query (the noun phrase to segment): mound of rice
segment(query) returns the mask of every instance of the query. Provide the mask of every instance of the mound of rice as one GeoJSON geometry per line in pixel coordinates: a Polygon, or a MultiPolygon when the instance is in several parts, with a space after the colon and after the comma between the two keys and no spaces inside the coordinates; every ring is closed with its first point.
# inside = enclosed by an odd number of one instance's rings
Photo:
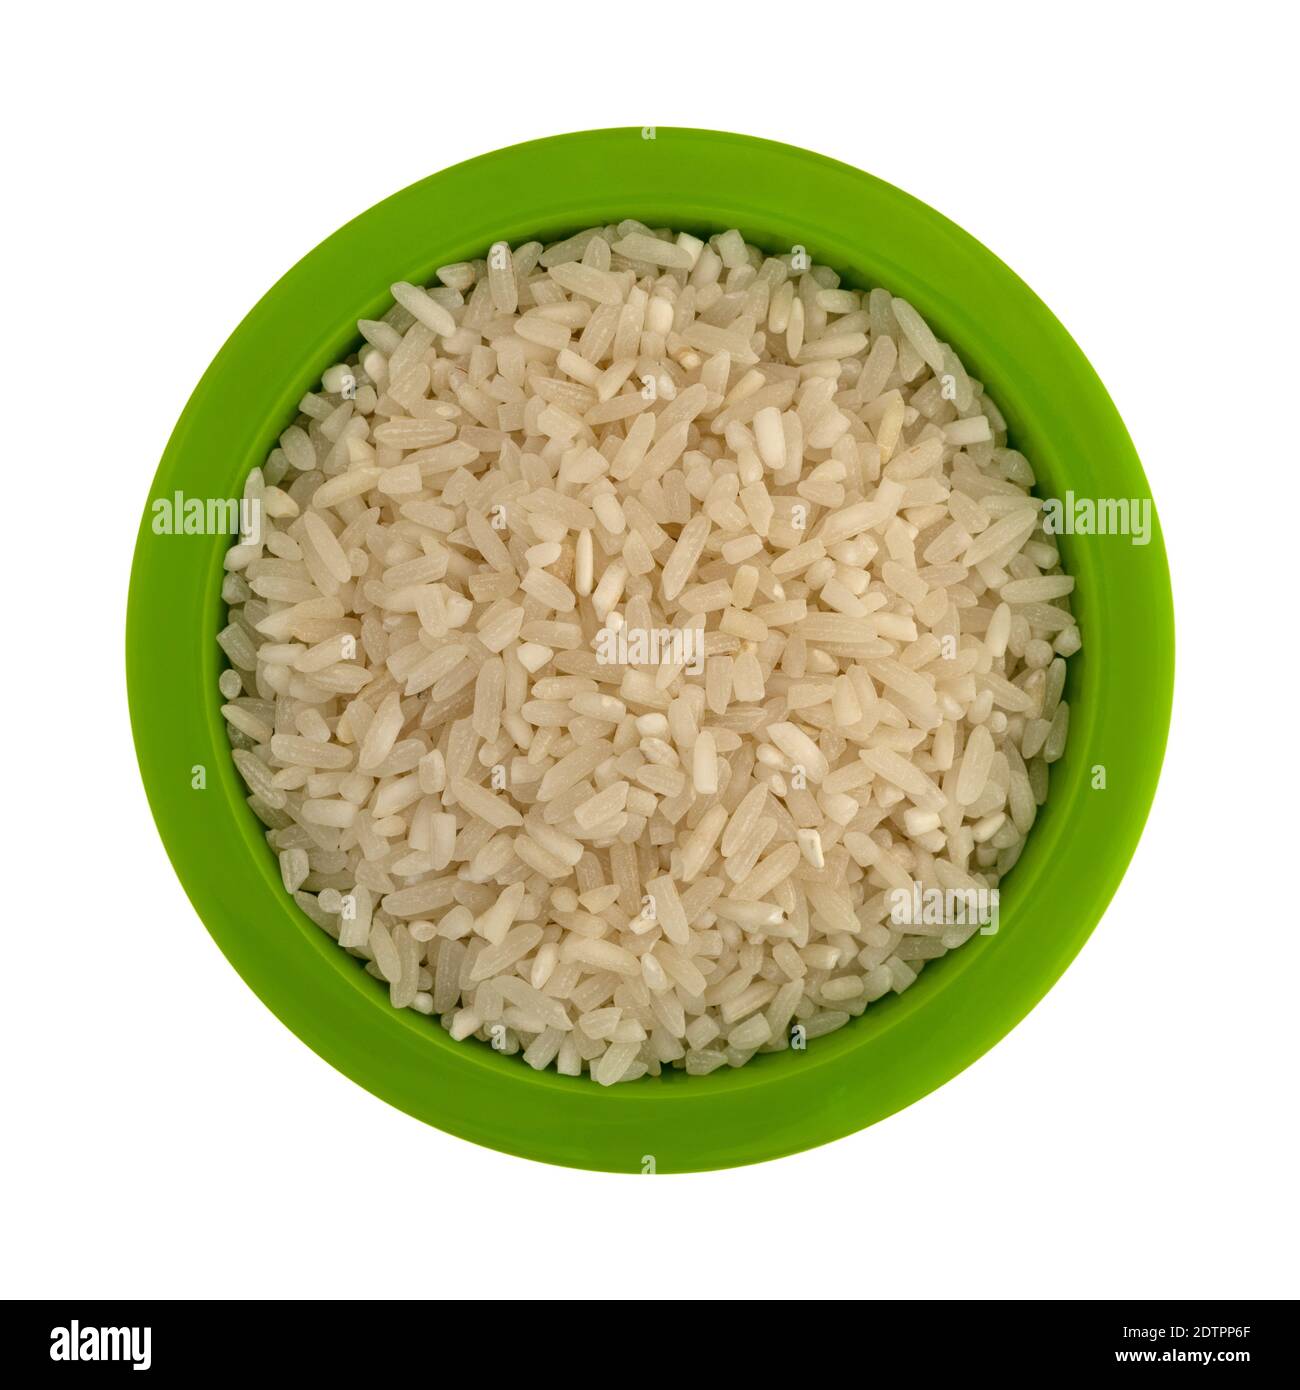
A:
{"type": "Polygon", "coordinates": [[[262,524],[227,553],[221,687],[235,761],[298,905],[389,988],[391,1001],[540,1067],[611,1084],[676,1066],[696,1075],[818,1038],[914,980],[927,962],[963,944],[988,917],[899,913],[900,902],[987,898],[1018,857],[1066,741],[1065,659],[1081,646],[1056,545],[1043,531],[1029,462],[1006,444],[1004,419],[912,306],[879,288],[859,293],[800,252],[769,258],[732,230],[706,241],[627,221],[556,243],[493,246],[485,260],[442,267],[433,286],[393,285],[394,308],[359,327],[365,346],[327,372],[245,491],[262,524]]]}

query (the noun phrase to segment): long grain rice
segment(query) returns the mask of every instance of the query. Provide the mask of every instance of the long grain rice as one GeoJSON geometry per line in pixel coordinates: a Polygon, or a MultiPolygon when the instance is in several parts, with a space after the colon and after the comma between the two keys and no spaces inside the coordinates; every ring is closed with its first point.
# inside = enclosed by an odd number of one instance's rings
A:
{"type": "Polygon", "coordinates": [[[879,289],[859,294],[827,270],[764,257],[732,229],[705,242],[627,222],[440,268],[433,287],[397,282],[389,314],[360,325],[363,349],[327,370],[244,493],[263,502],[263,534],[228,551],[220,692],[235,761],[289,891],[307,916],[388,985],[390,1001],[524,1060],[609,1086],[675,1067],[698,1076],[789,1046],[796,1024],[806,1045],[909,986],[929,961],[969,939],[975,924],[893,920],[895,894],[992,891],[1017,860],[1069,736],[1066,659],[1081,647],[1056,538],[1043,532],[1029,461],[1007,448],[1004,419],[917,309],[879,289]]]}

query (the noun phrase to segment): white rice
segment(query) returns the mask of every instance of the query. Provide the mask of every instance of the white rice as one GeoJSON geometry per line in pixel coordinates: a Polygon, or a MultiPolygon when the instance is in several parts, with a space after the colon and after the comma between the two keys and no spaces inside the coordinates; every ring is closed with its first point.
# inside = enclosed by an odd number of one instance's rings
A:
{"type": "Polygon", "coordinates": [[[228,552],[220,690],[235,761],[294,900],[406,1006],[539,1067],[611,1084],[676,1067],[696,1076],[824,1036],[914,980],[927,962],[968,940],[980,923],[897,919],[898,894],[991,892],[1017,860],[1068,734],[1064,660],[1081,646],[1056,545],[1041,527],[1028,461],[1007,446],[1002,415],[912,305],[843,287],[833,271],[762,254],[733,229],[707,242],[627,221],[543,246],[495,244],[485,259],[441,268],[432,287],[399,283],[385,318],[361,324],[363,350],[328,369],[245,492],[262,503],[263,528],[228,552]]]}

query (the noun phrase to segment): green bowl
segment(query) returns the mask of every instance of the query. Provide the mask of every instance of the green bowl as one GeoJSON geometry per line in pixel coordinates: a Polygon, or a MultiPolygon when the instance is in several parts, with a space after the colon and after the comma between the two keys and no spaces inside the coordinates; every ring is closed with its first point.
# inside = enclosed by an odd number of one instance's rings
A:
{"type": "Polygon", "coordinates": [[[1124,425],[1090,365],[1054,316],[1003,263],[954,224],[898,189],[846,165],[788,146],[717,131],[651,128],[590,131],[514,146],[448,169],[394,195],[340,229],[291,269],[247,315],[202,378],[174,430],[154,481],[135,552],[127,619],[127,672],[134,737],[146,790],[162,839],[193,905],[228,959],[268,1007],[319,1055],[380,1098],[437,1127],[489,1147],[548,1162],[620,1172],[707,1170],[770,1159],[841,1137],[899,1110],[952,1078],[1008,1032],[1051,987],[1099,920],[1137,844],[1162,764],[1172,696],[1173,621],[1166,557],[1154,515],[1147,545],[1122,535],[1063,535],[1085,647],[1068,665],[1072,725],[1066,757],[1054,767],[1050,796],[1003,894],[1000,929],[931,964],[907,993],[882,1001],[835,1034],[701,1078],[674,1072],[611,1088],[530,1068],[475,1041],[453,1042],[434,1020],[388,1006],[386,991],[292,904],[231,762],[217,692],[223,536],[154,534],[154,498],[236,496],[323,370],[357,343],[356,320],[379,315],[396,280],[427,282],[438,265],[483,255],[494,240],[550,239],[629,216],[706,235],[734,226],[773,252],[800,245],[855,286],[883,285],[913,302],[988,387],[1048,496],[1149,499],[1149,488],[1124,425]]]}

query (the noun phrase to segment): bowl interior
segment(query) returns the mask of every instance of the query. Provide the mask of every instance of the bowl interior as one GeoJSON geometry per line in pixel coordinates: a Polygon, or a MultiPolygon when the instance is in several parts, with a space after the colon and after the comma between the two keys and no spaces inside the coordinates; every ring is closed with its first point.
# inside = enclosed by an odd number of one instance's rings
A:
{"type": "MultiPolygon", "coordinates": [[[[1000,1038],[1051,986],[1097,922],[1129,859],[1147,813],[1163,753],[1172,685],[1172,618],[1165,555],[1154,515],[1146,545],[1120,534],[1061,536],[1085,647],[1069,661],[1070,741],[1021,859],[1006,881],[999,929],[928,965],[914,986],[803,1050],[760,1055],[742,1069],[693,1078],[674,1072],[606,1090],[585,1079],[538,1072],[477,1042],[453,1043],[434,1020],[388,1006],[386,990],[304,916],[288,897],[231,761],[217,694],[223,536],[156,536],[147,509],[137,545],[128,616],[128,679],[138,756],[158,826],[187,892],[223,951],[269,1007],[323,1057],[388,1101],[455,1134],[532,1158],[621,1171],[702,1169],[758,1160],[825,1142],[893,1112],[950,1078],[1000,1038]]],[[[1149,489],[1123,425],[1087,361],[1046,308],[998,259],[937,213],[867,174],[791,147],[715,132],[663,129],[594,131],[504,149],[419,182],[349,223],[301,261],[248,314],[198,385],[170,441],[149,497],[235,497],[324,370],[357,344],[356,319],[380,313],[395,280],[428,281],[438,265],[482,255],[494,240],[551,239],[628,216],[705,235],[735,226],[768,252],[802,246],[857,288],[881,285],[913,302],[986,385],[1038,475],[1040,496],[1149,500],[1149,489]]]]}

